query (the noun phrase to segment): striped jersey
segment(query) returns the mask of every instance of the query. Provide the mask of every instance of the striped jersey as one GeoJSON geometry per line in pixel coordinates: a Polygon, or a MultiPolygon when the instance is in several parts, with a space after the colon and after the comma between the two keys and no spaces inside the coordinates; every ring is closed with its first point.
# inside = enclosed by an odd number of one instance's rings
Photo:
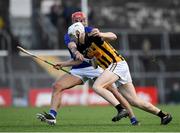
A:
{"type": "Polygon", "coordinates": [[[108,66],[112,63],[116,63],[120,61],[123,61],[124,59],[111,45],[111,44],[107,42],[102,40],[102,38],[98,37],[88,36],[88,34],[86,34],[85,37],[85,44],[79,44],[77,48],[86,58],[91,58],[96,57],[97,64],[104,69],[108,68],[108,66]]]}

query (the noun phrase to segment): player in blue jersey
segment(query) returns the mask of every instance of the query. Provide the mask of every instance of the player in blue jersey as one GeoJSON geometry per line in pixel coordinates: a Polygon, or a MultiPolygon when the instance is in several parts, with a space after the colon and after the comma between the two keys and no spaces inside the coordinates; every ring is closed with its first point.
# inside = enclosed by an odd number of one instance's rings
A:
{"type": "MultiPolygon", "coordinates": [[[[84,61],[79,65],[73,66],[71,70],[70,71],[71,74],[66,74],[56,81],[53,86],[53,90],[51,102],[51,108],[49,112],[50,113],[38,113],[37,116],[41,121],[44,121],[51,125],[53,125],[56,123],[56,119],[57,111],[61,105],[61,99],[62,91],[73,87],[74,86],[83,84],[83,77],[86,77],[92,79],[99,76],[104,71],[100,68],[94,69],[90,64],[84,61]]],[[[138,123],[131,108],[129,104],[119,93],[116,88],[112,85],[113,86],[108,87],[109,90],[105,89],[101,90],[95,90],[95,92],[101,96],[114,106],[117,110],[118,114],[111,120],[113,121],[117,121],[121,119],[121,118],[129,115],[130,117],[131,122],[133,125],[137,125],[138,123]],[[124,109],[121,105],[122,104],[127,110],[124,109]]],[[[87,26],[87,20],[85,15],[81,12],[75,12],[72,16],[72,23],[79,22],[81,22],[85,27],[85,31],[86,33],[95,34],[98,32],[98,29],[90,27],[87,26]]],[[[77,51],[75,42],[70,38],[68,34],[65,34],[64,39],[65,43],[68,48],[72,58],[75,58],[80,60],[84,60],[84,56],[78,51],[77,51]]]]}

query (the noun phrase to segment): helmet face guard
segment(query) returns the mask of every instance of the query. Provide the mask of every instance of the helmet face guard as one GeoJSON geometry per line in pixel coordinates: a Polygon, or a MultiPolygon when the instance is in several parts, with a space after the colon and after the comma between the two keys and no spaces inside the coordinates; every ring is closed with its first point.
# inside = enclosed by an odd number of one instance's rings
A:
{"type": "Polygon", "coordinates": [[[79,38],[79,34],[84,33],[85,32],[83,24],[80,22],[79,22],[72,24],[68,29],[68,33],[72,38],[74,35],[75,38],[79,38]]]}

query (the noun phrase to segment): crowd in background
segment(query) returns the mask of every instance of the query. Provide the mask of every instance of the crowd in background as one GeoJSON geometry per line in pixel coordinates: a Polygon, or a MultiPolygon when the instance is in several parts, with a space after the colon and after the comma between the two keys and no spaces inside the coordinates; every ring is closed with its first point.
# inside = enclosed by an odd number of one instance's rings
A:
{"type": "MultiPolygon", "coordinates": [[[[97,27],[101,29],[109,29],[107,28],[113,29],[137,31],[147,31],[154,32],[159,31],[176,32],[180,32],[180,2],[176,0],[164,2],[161,0],[154,2],[140,0],[136,1],[131,0],[127,1],[122,0],[120,1],[115,1],[111,2],[111,1],[104,2],[103,0],[99,0],[98,3],[94,0],[88,1],[89,7],[89,11],[88,18],[90,27],[91,26],[97,27]]],[[[80,9],[80,5],[77,1],[67,0],[68,1],[55,2],[51,7],[49,14],[47,16],[54,27],[56,27],[58,31],[59,43],[59,49],[65,48],[63,44],[63,36],[67,28],[71,24],[71,20],[70,20],[72,12],[79,11],[80,9]]],[[[159,42],[154,42],[157,43],[159,42]]]]}
{"type": "Polygon", "coordinates": [[[157,0],[153,2],[148,0],[145,1],[141,0],[136,0],[138,1],[133,0],[129,0],[127,1],[123,0],[117,1],[112,4],[110,3],[111,1],[104,2],[101,0],[95,5],[92,4],[96,1],[92,0],[90,3],[96,13],[97,11],[96,18],[101,18],[101,19],[97,21],[98,25],[102,27],[117,28],[126,29],[145,30],[143,29],[158,30],[156,29],[162,30],[162,29],[170,31],[180,31],[180,8],[179,10],[180,5],[180,1],[176,0],[169,1],[157,0]],[[98,8],[100,6],[103,8],[98,8]]]}
{"type": "MultiPolygon", "coordinates": [[[[108,1],[104,2],[104,0],[99,0],[97,3],[96,0],[89,0],[88,3],[88,11],[89,9],[88,15],[89,25],[92,26],[97,27],[101,29],[108,29],[106,28],[115,29],[129,31],[129,30],[134,31],[148,31],[153,32],[160,31],[175,32],[175,33],[180,31],[180,0],[166,0],[166,3],[162,0],[158,0],[154,2],[147,0],[146,1],[142,0],[138,0],[136,1],[132,0],[124,1],[126,0],[114,1],[108,1]]],[[[33,31],[32,36],[39,36],[36,38],[37,44],[30,44],[32,49],[64,49],[63,38],[68,26],[71,24],[71,14],[76,11],[81,11],[81,4],[79,0],[65,0],[67,1],[59,0],[55,0],[49,8],[49,13],[45,14],[41,13],[39,9],[39,14],[32,18],[36,24],[33,28],[34,32],[33,31]],[[55,35],[50,32],[57,33],[56,37],[52,38],[51,35],[55,35]],[[45,24],[44,18],[51,23],[45,24]],[[53,29],[49,27],[54,27],[54,32],[53,29]],[[59,41],[54,41],[56,39],[59,41]],[[40,45],[43,43],[45,45],[40,45]]],[[[2,5],[3,14],[8,14],[6,15],[0,15],[0,28],[4,27],[4,26],[8,27],[8,31],[12,31],[7,25],[15,25],[11,22],[4,16],[9,16],[7,8],[6,10],[2,5]]],[[[39,4],[37,9],[32,10],[33,14],[37,13],[38,8],[41,8],[41,4],[46,0],[41,0],[41,2],[37,2],[39,4]]],[[[6,1],[7,5],[9,5],[6,1]]]]}
{"type": "MultiPolygon", "coordinates": [[[[111,28],[132,29],[141,30],[146,29],[155,30],[160,29],[158,30],[179,31],[180,31],[180,1],[176,0],[168,1],[164,2],[163,0],[158,0],[154,2],[150,1],[146,1],[140,0],[136,1],[132,0],[126,1],[122,0],[118,1],[110,1],[104,2],[103,0],[99,0],[97,3],[95,0],[91,0],[90,2],[89,0],[89,17],[90,24],[92,24],[99,27],[106,28],[111,28]],[[96,20],[96,23],[93,22],[96,20]]],[[[59,2],[62,4],[57,4],[57,2],[51,7],[50,18],[52,23],[57,26],[57,20],[61,18],[65,21],[65,26],[68,26],[71,22],[70,17],[72,13],[72,12],[80,10],[80,3],[78,3],[69,0],[65,2],[59,2]]]]}

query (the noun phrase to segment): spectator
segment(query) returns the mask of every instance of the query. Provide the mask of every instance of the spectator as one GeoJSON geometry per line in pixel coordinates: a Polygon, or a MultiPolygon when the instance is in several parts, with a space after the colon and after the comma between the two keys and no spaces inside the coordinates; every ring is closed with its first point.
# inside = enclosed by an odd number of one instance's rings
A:
{"type": "Polygon", "coordinates": [[[142,50],[143,54],[140,58],[140,60],[141,60],[144,67],[144,69],[146,72],[154,70],[153,71],[157,68],[154,68],[158,65],[155,65],[155,57],[154,57],[150,54],[151,48],[151,44],[149,40],[148,39],[144,39],[142,46],[142,50]]]}
{"type": "Polygon", "coordinates": [[[59,6],[55,4],[56,5],[52,5],[52,8],[51,6],[49,17],[52,24],[56,27],[57,27],[57,23],[59,15],[58,17],[58,12],[59,8],[58,10],[59,6]]]}
{"type": "Polygon", "coordinates": [[[93,7],[92,9],[89,5],[88,10],[88,21],[90,25],[95,25],[94,16],[94,12],[93,7]]]}
{"type": "Polygon", "coordinates": [[[80,7],[79,9],[76,5],[74,6],[72,2],[72,1],[67,0],[64,4],[63,16],[65,21],[65,25],[67,29],[71,24],[71,14],[77,11],[80,11],[80,7]]]}
{"type": "Polygon", "coordinates": [[[0,17],[0,30],[4,28],[5,24],[4,25],[4,21],[2,17],[0,17]]]}

